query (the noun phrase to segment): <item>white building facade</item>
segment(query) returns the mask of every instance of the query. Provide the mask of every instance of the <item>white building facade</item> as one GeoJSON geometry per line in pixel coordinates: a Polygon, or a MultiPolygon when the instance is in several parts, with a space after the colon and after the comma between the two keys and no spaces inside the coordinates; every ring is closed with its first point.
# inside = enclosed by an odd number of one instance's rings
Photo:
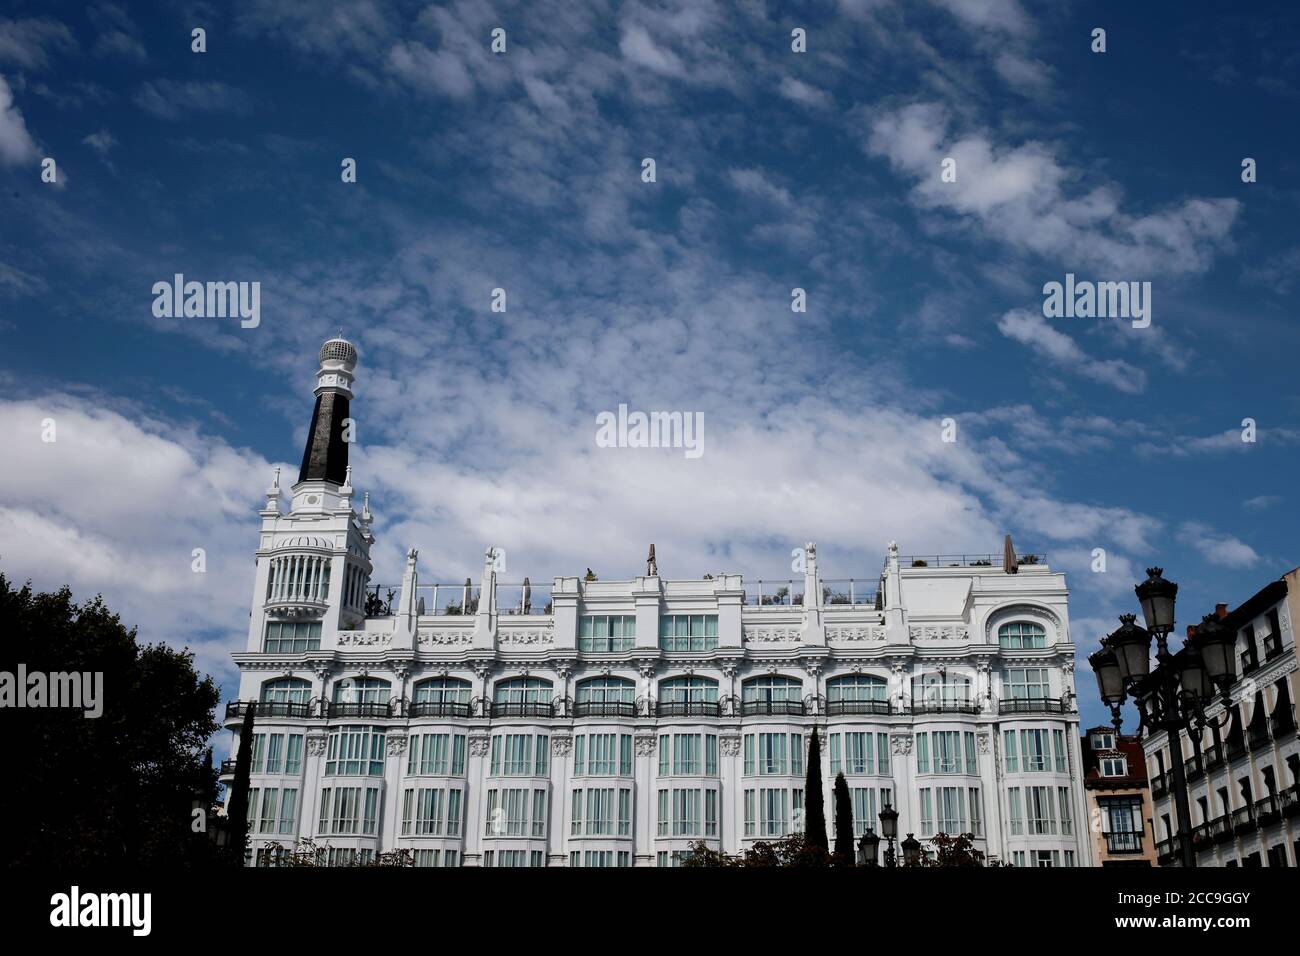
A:
{"type": "Polygon", "coordinates": [[[887,803],[899,812],[899,836],[970,832],[987,858],[1023,866],[1091,866],[1065,580],[1033,556],[1006,563],[999,556],[904,558],[892,543],[882,572],[856,580],[823,578],[814,544],[802,549],[802,577],[775,585],[724,572],[698,580],[668,580],[650,560],[645,575],[618,582],[560,576],[545,584],[500,582],[495,549],[487,549],[480,581],[446,585],[421,582],[415,549],[392,591],[371,586],[372,519],[367,500],[358,507],[345,454],[356,349],[339,338],[322,347],[316,407],[298,482],[284,495],[276,478],[264,508],[247,647],[233,656],[240,670],[239,698],[226,708],[232,755],[221,770],[228,783],[249,703],[256,702],[249,822],[255,861],[271,862],[276,849],[309,838],[339,865],[404,847],[426,866],[673,866],[696,840],[730,853],[801,830],[810,734],[819,730],[828,836],[834,841],[833,781],[843,771],[851,791],[855,842],[887,803]]]}
{"type": "Polygon", "coordinates": [[[1145,734],[1143,741],[1151,790],[1157,861],[1162,865],[1180,865],[1172,760],[1182,760],[1188,790],[1192,841],[1198,866],[1292,867],[1300,865],[1300,748],[1295,710],[1297,665],[1293,622],[1300,607],[1300,568],[1271,583],[1231,612],[1222,604],[1215,610],[1221,625],[1236,632],[1236,680],[1229,690],[1231,705],[1226,711],[1219,701],[1205,710],[1209,723],[1197,732],[1179,732],[1173,742],[1165,730],[1145,734]]]}

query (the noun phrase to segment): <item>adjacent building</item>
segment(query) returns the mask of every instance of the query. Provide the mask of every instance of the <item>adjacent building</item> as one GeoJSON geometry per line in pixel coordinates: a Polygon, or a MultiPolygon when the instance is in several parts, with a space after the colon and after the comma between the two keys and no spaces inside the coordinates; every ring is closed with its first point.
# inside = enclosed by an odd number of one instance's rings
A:
{"type": "Polygon", "coordinates": [[[1226,711],[1220,702],[1205,710],[1210,722],[1200,733],[1180,732],[1173,742],[1164,730],[1145,736],[1143,743],[1151,785],[1157,856],[1162,865],[1178,865],[1177,819],[1172,788],[1171,760],[1182,760],[1188,783],[1194,846],[1199,866],[1295,866],[1300,860],[1300,801],[1296,785],[1300,779],[1300,744],[1297,740],[1295,711],[1296,667],[1294,623],[1300,603],[1300,568],[1271,583],[1233,610],[1221,603],[1214,612],[1223,626],[1237,631],[1237,680],[1230,689],[1231,705],[1226,711]]]}
{"type": "Polygon", "coordinates": [[[856,836],[873,827],[886,804],[898,809],[900,834],[970,833],[985,857],[1021,866],[1090,866],[1067,585],[1040,555],[904,556],[890,543],[882,571],[855,578],[825,577],[814,544],[803,547],[795,581],[750,581],[730,571],[688,580],[661,575],[652,556],[643,575],[609,582],[590,574],[511,582],[499,579],[497,549],[487,548],[479,580],[442,584],[421,580],[416,550],[409,550],[402,579],[390,588],[372,582],[373,519],[367,497],[358,502],[346,453],[357,350],[340,337],[321,348],[313,416],[298,481],[285,492],[275,477],[263,509],[247,646],[233,656],[240,670],[239,695],[226,709],[232,757],[222,768],[228,782],[249,705],[256,702],[251,805],[252,861],[273,864],[279,849],[309,838],[337,865],[405,848],[424,866],[672,866],[695,840],[729,853],[801,830],[809,734],[818,728],[827,801],[837,772],[850,782],[856,836]]]}
{"type": "Polygon", "coordinates": [[[1119,735],[1113,727],[1090,728],[1083,737],[1082,746],[1085,791],[1092,843],[1092,856],[1095,864],[1105,867],[1135,866],[1149,867],[1155,864],[1154,842],[1150,829],[1151,809],[1145,758],[1140,737],[1119,735]]]}

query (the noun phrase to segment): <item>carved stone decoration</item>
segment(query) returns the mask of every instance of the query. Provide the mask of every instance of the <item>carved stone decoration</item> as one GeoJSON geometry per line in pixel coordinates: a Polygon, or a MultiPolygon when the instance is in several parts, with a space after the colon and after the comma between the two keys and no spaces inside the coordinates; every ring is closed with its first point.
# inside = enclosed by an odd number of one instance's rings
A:
{"type": "Polygon", "coordinates": [[[908,734],[891,734],[892,750],[893,754],[903,756],[910,755],[912,751],[912,735],[908,734]]]}
{"type": "Polygon", "coordinates": [[[948,625],[918,625],[909,627],[909,640],[914,641],[969,641],[969,632],[967,626],[963,624],[950,624],[948,625]]]}
{"type": "Polygon", "coordinates": [[[636,736],[635,739],[636,752],[638,756],[647,757],[655,755],[657,744],[657,737],[652,736],[636,736]]]}
{"type": "Polygon", "coordinates": [[[399,756],[405,754],[407,747],[407,736],[389,734],[386,739],[387,754],[390,756],[399,756]]]}
{"type": "Polygon", "coordinates": [[[360,630],[342,630],[337,633],[337,646],[342,647],[348,646],[359,647],[386,647],[390,645],[393,637],[392,632],[379,632],[360,630]]]}
{"type": "Polygon", "coordinates": [[[744,627],[744,638],[747,643],[792,642],[798,642],[801,638],[800,627],[770,627],[756,628],[744,627]]]}
{"type": "Polygon", "coordinates": [[[492,672],[492,663],[480,661],[473,665],[473,669],[476,676],[480,681],[485,681],[492,672]]]}
{"type": "Polygon", "coordinates": [[[720,753],[724,756],[734,757],[739,755],[741,751],[741,737],[737,735],[735,736],[724,736],[719,739],[720,753]]]}
{"type": "Polygon", "coordinates": [[[825,663],[820,659],[815,658],[813,659],[805,659],[803,662],[804,669],[809,676],[815,679],[821,675],[825,663]]]}
{"type": "Polygon", "coordinates": [[[556,675],[562,683],[567,681],[571,675],[574,666],[574,662],[566,660],[560,660],[556,661],[552,661],[551,665],[556,675]]]}
{"type": "Polygon", "coordinates": [[[508,629],[498,629],[498,644],[504,646],[523,646],[530,645],[545,646],[554,644],[554,632],[552,628],[508,629]]]}
{"type": "Polygon", "coordinates": [[[418,642],[421,647],[428,647],[466,645],[472,642],[472,632],[461,627],[454,630],[435,629],[431,630],[419,630],[418,635],[418,642]]]}
{"type": "Polygon", "coordinates": [[[566,757],[572,752],[573,738],[570,736],[552,736],[552,754],[556,756],[566,757]]]}
{"type": "Polygon", "coordinates": [[[324,734],[317,735],[308,735],[306,741],[307,755],[324,756],[327,750],[328,736],[324,734]]]}
{"type": "Polygon", "coordinates": [[[469,737],[469,755],[477,757],[486,757],[489,753],[490,749],[491,737],[487,735],[469,737]]]}
{"type": "Polygon", "coordinates": [[[886,639],[885,628],[878,624],[869,624],[865,625],[837,625],[825,627],[827,642],[882,642],[886,639]]]}
{"type": "Polygon", "coordinates": [[[986,732],[977,734],[977,740],[979,753],[987,755],[990,751],[990,734],[986,732]]]}
{"type": "Polygon", "coordinates": [[[637,661],[638,672],[643,679],[649,679],[654,676],[656,668],[656,662],[652,660],[637,661]]]}
{"type": "Polygon", "coordinates": [[[739,672],[741,662],[733,659],[729,659],[719,662],[719,668],[722,674],[729,680],[734,679],[739,672]]]}
{"type": "Polygon", "coordinates": [[[395,675],[399,681],[405,681],[409,675],[410,671],[409,663],[405,661],[393,662],[393,670],[395,675]]]}

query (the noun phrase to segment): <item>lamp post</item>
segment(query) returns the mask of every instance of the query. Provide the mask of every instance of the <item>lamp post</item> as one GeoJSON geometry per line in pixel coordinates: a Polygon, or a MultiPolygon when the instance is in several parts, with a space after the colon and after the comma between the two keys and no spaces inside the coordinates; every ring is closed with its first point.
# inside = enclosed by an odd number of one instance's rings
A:
{"type": "Polygon", "coordinates": [[[880,837],[869,827],[861,837],[858,844],[858,862],[859,866],[874,867],[878,866],[880,837]]]}
{"type": "Polygon", "coordinates": [[[914,838],[913,834],[909,833],[906,839],[902,841],[901,846],[904,859],[904,865],[908,867],[914,867],[919,865],[921,856],[921,843],[914,838]]]}
{"type": "Polygon", "coordinates": [[[1228,689],[1235,679],[1233,650],[1236,638],[1210,614],[1177,652],[1171,652],[1167,641],[1173,630],[1177,585],[1162,578],[1163,568],[1148,568],[1148,579],[1134,587],[1147,627],[1137,626],[1135,614],[1120,615],[1121,627],[1101,640],[1102,649],[1089,656],[1103,702],[1110,708],[1117,736],[1122,724],[1120,708],[1131,695],[1141,714],[1139,729],[1165,730],[1170,740],[1171,770],[1182,865],[1190,867],[1197,865],[1191,839],[1189,800],[1179,732],[1210,723],[1204,711],[1218,696],[1226,711],[1230,703],[1228,689]],[[1151,643],[1155,637],[1157,666],[1154,672],[1150,668],[1151,643]]]}
{"type": "Polygon", "coordinates": [[[894,847],[894,841],[897,836],[897,827],[898,813],[887,801],[884,807],[878,814],[881,824],[881,834],[887,841],[887,846],[885,854],[885,867],[890,868],[897,867],[897,859],[894,847]]]}

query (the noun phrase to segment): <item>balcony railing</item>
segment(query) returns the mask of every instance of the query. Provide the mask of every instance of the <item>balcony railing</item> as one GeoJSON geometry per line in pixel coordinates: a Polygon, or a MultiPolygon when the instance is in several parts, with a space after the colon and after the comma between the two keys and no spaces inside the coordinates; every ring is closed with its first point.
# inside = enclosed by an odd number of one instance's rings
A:
{"type": "Polygon", "coordinates": [[[1162,773],[1155,776],[1150,779],[1150,788],[1153,797],[1159,797],[1164,796],[1167,792],[1167,787],[1168,773],[1162,773]]]}
{"type": "Polygon", "coordinates": [[[770,715],[801,716],[805,714],[806,708],[803,700],[751,700],[742,702],[741,708],[742,716],[770,715]]]}
{"type": "Polygon", "coordinates": [[[1182,844],[1178,836],[1174,836],[1164,840],[1155,842],[1155,848],[1158,864],[1165,865],[1174,862],[1179,858],[1182,844]]]}
{"type": "Polygon", "coordinates": [[[656,715],[662,717],[678,717],[689,716],[716,717],[720,716],[720,706],[718,702],[700,701],[659,701],[656,705],[656,715]]]}
{"type": "Polygon", "coordinates": [[[1246,753],[1246,749],[1244,736],[1239,732],[1235,737],[1231,736],[1225,742],[1224,747],[1226,760],[1230,762],[1241,757],[1246,753]]]}
{"type": "Polygon", "coordinates": [[[1186,778],[1189,782],[1200,778],[1204,773],[1204,769],[1201,763],[1196,757],[1188,758],[1184,761],[1184,769],[1186,778]]]}
{"type": "Polygon", "coordinates": [[[1050,698],[1016,698],[1000,700],[998,704],[998,714],[1062,714],[1066,712],[1065,704],[1058,699],[1050,698]]]}
{"type": "Polygon", "coordinates": [[[915,715],[955,713],[978,715],[981,711],[980,705],[966,700],[959,701],[925,700],[925,701],[912,701],[910,708],[911,713],[915,715]]]}
{"type": "MultiPolygon", "coordinates": [[[[311,704],[290,702],[263,701],[256,703],[256,718],[273,717],[284,717],[305,719],[312,716],[311,704]]],[[[253,702],[247,701],[232,701],[227,703],[226,712],[226,719],[246,717],[253,702]]]]}
{"type": "Polygon", "coordinates": [[[1278,802],[1283,816],[1289,818],[1300,815],[1300,785],[1294,785],[1278,793],[1278,802]]]}
{"type": "Polygon", "coordinates": [[[411,718],[433,717],[468,718],[472,716],[472,709],[470,704],[466,702],[448,701],[419,701],[409,705],[408,712],[411,718]]]}
{"type": "Polygon", "coordinates": [[[393,713],[389,702],[347,702],[335,701],[328,704],[327,713],[330,718],[387,718],[393,713]]]}
{"type": "Polygon", "coordinates": [[[1212,747],[1204,753],[1204,766],[1207,771],[1215,769],[1223,764],[1223,755],[1221,751],[1218,747],[1212,747]]]}
{"type": "Polygon", "coordinates": [[[222,761],[220,768],[220,775],[223,776],[234,775],[237,761],[234,759],[227,759],[222,761]]]}
{"type": "Polygon", "coordinates": [[[827,712],[830,716],[853,715],[870,715],[874,714],[887,715],[891,712],[890,703],[886,700],[832,700],[827,703],[827,712]]]}
{"type": "Polygon", "coordinates": [[[491,707],[491,714],[493,718],[526,717],[536,717],[549,718],[554,716],[554,705],[549,702],[492,702],[491,707]]]}
{"type": "Polygon", "coordinates": [[[1105,836],[1108,853],[1116,854],[1129,853],[1141,853],[1144,834],[1140,832],[1106,832],[1105,836]]]}
{"type": "Polygon", "coordinates": [[[1261,826],[1267,826],[1278,821],[1281,817],[1280,807],[1278,799],[1272,796],[1268,796],[1255,802],[1254,807],[1254,815],[1261,826]]]}
{"type": "Polygon", "coordinates": [[[1231,822],[1233,833],[1239,835],[1253,831],[1258,826],[1254,814],[1254,809],[1253,805],[1234,810],[1231,815],[1231,822]]]}
{"type": "Polygon", "coordinates": [[[636,717],[636,706],[633,702],[613,701],[581,701],[575,704],[575,716],[580,718],[585,717],[636,717]]]}
{"type": "Polygon", "coordinates": [[[1233,837],[1231,815],[1226,813],[1210,822],[1208,829],[1209,834],[1214,843],[1222,843],[1229,842],[1233,837]]]}
{"type": "MultiPolygon", "coordinates": [[[[1001,568],[1004,564],[1004,554],[992,554],[899,555],[899,563],[901,568],[916,567],[980,567],[1001,568]]],[[[1046,564],[1047,554],[1039,552],[1020,555],[1017,560],[1017,565],[1021,567],[1046,564]]],[[[885,568],[888,569],[888,558],[885,559],[885,568]]]]}

